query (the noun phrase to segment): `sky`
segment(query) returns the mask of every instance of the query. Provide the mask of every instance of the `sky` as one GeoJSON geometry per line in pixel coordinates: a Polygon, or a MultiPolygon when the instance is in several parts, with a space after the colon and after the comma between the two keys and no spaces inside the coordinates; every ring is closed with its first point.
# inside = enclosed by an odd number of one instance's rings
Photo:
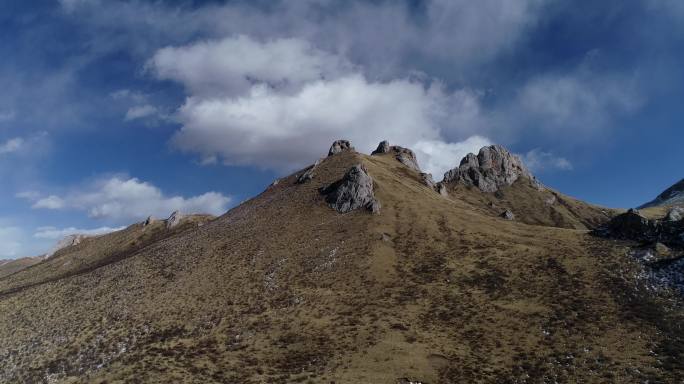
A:
{"type": "Polygon", "coordinates": [[[98,234],[115,230],[150,216],[165,218],[174,210],[220,214],[262,191],[272,180],[297,170],[325,155],[333,139],[349,139],[359,151],[369,152],[382,140],[414,149],[421,167],[439,179],[467,153],[496,142],[519,154],[543,183],[577,198],[609,207],[633,207],[644,203],[681,178],[684,159],[684,2],[677,0],[479,0],[299,0],[204,1],[28,0],[0,1],[0,259],[42,254],[63,236],[74,233],[98,234]]]}

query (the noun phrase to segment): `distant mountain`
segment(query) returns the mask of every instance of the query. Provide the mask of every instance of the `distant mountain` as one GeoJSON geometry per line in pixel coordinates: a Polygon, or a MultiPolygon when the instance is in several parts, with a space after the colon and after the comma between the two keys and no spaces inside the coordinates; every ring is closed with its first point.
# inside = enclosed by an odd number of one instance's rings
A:
{"type": "Polygon", "coordinates": [[[639,208],[646,208],[658,206],[672,206],[679,205],[684,206],[684,178],[672,186],[667,189],[652,201],[645,204],[639,208]]]}
{"type": "Polygon", "coordinates": [[[613,212],[572,199],[541,185],[516,157],[502,147],[487,147],[463,160],[439,183],[421,171],[411,150],[383,143],[373,155],[357,153],[348,142],[338,141],[329,156],[289,176],[277,180],[263,192],[217,218],[174,216],[174,221],[137,223],[122,231],[81,241],[35,266],[0,279],[0,382],[5,383],[388,383],[680,383],[684,377],[683,309],[668,292],[660,293],[643,268],[629,254],[632,242],[591,236],[586,229],[613,216],[613,212]]]}

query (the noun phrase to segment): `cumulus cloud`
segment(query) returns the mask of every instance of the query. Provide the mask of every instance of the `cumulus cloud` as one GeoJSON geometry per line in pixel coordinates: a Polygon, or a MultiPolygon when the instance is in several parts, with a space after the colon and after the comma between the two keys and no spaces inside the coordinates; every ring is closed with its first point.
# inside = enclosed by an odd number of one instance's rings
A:
{"type": "Polygon", "coordinates": [[[73,209],[87,212],[91,218],[102,219],[118,222],[128,222],[136,220],[141,220],[150,215],[161,217],[167,217],[172,211],[179,210],[186,213],[198,213],[221,214],[226,211],[231,199],[217,192],[210,192],[200,195],[187,198],[180,196],[167,196],[157,187],[149,183],[133,178],[121,176],[114,176],[96,181],[62,197],[56,196],[51,196],[39,200],[34,204],[34,208],[54,209],[73,209]]]}
{"type": "Polygon", "coordinates": [[[572,163],[565,158],[556,156],[550,152],[545,152],[539,149],[534,149],[527,152],[523,157],[523,161],[530,170],[534,172],[540,172],[552,170],[559,170],[568,171],[573,169],[572,163]]]}
{"type": "MultiPolygon", "coordinates": [[[[359,150],[370,151],[380,140],[389,139],[395,144],[412,147],[421,141],[424,148],[440,144],[447,149],[451,143],[444,142],[442,131],[446,124],[460,123],[464,132],[479,114],[477,95],[465,91],[447,92],[440,82],[429,79],[401,78],[385,81],[371,81],[344,58],[315,49],[307,42],[295,39],[283,39],[260,42],[243,35],[212,42],[202,42],[185,47],[161,49],[148,64],[148,69],[161,79],[172,79],[184,85],[190,95],[176,114],[183,126],[173,139],[174,145],[181,150],[198,154],[207,161],[219,159],[228,165],[253,165],[285,171],[304,165],[323,154],[334,139],[343,138],[351,140],[359,150]]],[[[432,160],[434,152],[423,151],[422,155],[426,169],[433,172],[433,165],[447,163],[448,152],[443,153],[440,160],[432,160]]],[[[455,166],[461,158],[453,158],[450,165],[455,166]]]]}
{"type": "Polygon", "coordinates": [[[12,138],[14,139],[10,139],[3,143],[0,143],[0,155],[5,154],[16,152],[21,149],[24,143],[24,139],[20,138],[12,138]]]}
{"type": "Polygon", "coordinates": [[[79,234],[93,236],[101,235],[121,230],[126,227],[118,227],[114,228],[110,227],[103,227],[91,229],[80,229],[72,227],[64,228],[57,228],[50,226],[38,228],[33,235],[34,238],[56,240],[58,240],[70,235],[79,234]]]}

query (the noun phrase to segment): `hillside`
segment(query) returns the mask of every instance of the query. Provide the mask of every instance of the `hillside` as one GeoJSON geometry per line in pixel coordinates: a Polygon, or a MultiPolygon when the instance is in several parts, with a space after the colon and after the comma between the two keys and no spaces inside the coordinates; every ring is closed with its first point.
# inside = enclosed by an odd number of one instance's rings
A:
{"type": "Polygon", "coordinates": [[[684,178],[664,191],[653,200],[647,203],[639,208],[647,208],[663,206],[684,206],[684,178]]]}
{"type": "MultiPolygon", "coordinates": [[[[681,301],[668,291],[653,291],[643,278],[643,266],[629,256],[630,243],[593,237],[584,229],[604,214],[600,210],[547,189],[533,191],[519,180],[490,195],[457,183],[449,185],[446,197],[424,182],[424,176],[392,155],[369,156],[342,149],[308,169],[277,181],[263,193],[204,225],[191,225],[135,247],[131,242],[140,238],[140,225],[81,245],[0,281],[0,382],[129,383],[183,382],[190,383],[405,383],[678,382],[684,379],[681,301]],[[372,178],[373,204],[343,214],[331,208],[319,190],[337,182],[356,164],[372,178]],[[511,208],[519,220],[500,219],[501,208],[511,208]],[[548,211],[538,212],[541,203],[553,195],[557,200],[548,211]]],[[[369,192],[351,188],[347,197],[369,192]]]]}
{"type": "Polygon", "coordinates": [[[44,259],[41,257],[25,257],[14,260],[0,260],[0,278],[10,275],[38,263],[44,259]]]}

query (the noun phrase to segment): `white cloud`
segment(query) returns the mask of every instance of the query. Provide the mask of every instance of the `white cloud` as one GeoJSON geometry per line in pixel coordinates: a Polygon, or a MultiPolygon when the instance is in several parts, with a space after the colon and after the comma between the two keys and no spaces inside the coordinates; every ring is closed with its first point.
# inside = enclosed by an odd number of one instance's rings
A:
{"type": "Polygon", "coordinates": [[[214,41],[198,42],[188,46],[178,47],[167,47],[159,50],[147,64],[147,68],[153,71],[158,78],[172,80],[182,83],[195,95],[230,95],[241,94],[249,90],[255,82],[266,83],[273,87],[284,88],[322,79],[330,79],[349,72],[351,65],[341,57],[316,49],[309,43],[301,39],[285,38],[271,40],[261,43],[247,36],[240,36],[214,41]]]}
{"type": "Polygon", "coordinates": [[[50,226],[46,227],[39,227],[33,235],[34,238],[45,239],[58,240],[70,235],[78,234],[92,236],[101,235],[121,230],[126,227],[118,227],[114,228],[108,227],[103,227],[91,229],[80,229],[72,227],[66,228],[57,228],[50,226]]]}
{"type": "Polygon", "coordinates": [[[16,152],[21,149],[24,144],[24,139],[20,138],[14,138],[8,140],[4,143],[0,143],[0,155],[5,154],[7,154],[16,152]]]}
{"type": "MultiPolygon", "coordinates": [[[[63,199],[59,197],[54,195],[50,195],[50,196],[43,198],[38,199],[32,206],[33,209],[47,209],[56,210],[65,208],[66,203],[63,199]]],[[[32,196],[25,196],[30,199],[32,196]]]]}
{"type": "Polygon", "coordinates": [[[470,153],[478,153],[481,148],[492,144],[489,139],[479,136],[473,136],[463,141],[456,143],[447,143],[439,141],[421,141],[413,146],[421,168],[430,173],[438,180],[448,171],[456,167],[460,164],[460,160],[470,153]]]}
{"type": "Polygon", "coordinates": [[[157,114],[158,110],[156,107],[148,104],[144,105],[136,106],[129,108],[125,116],[125,121],[130,121],[143,118],[149,117],[157,114]]]}
{"type": "Polygon", "coordinates": [[[217,192],[210,192],[197,196],[186,198],[179,196],[165,196],[160,189],[149,183],[133,178],[118,176],[114,176],[96,181],[61,197],[53,195],[37,201],[33,208],[56,209],[72,209],[86,211],[91,218],[102,219],[118,222],[127,222],[141,220],[150,215],[158,217],[165,217],[175,210],[179,210],[186,213],[206,213],[218,215],[226,211],[231,199],[217,192]]]}
{"type": "MultiPolygon", "coordinates": [[[[400,78],[388,81],[371,81],[343,58],[314,49],[306,42],[294,39],[282,39],[260,43],[250,38],[240,36],[178,48],[166,48],[158,52],[148,63],[148,69],[161,77],[182,82],[190,94],[176,116],[183,126],[173,139],[175,146],[183,151],[197,153],[204,159],[232,165],[253,165],[285,171],[304,165],[323,154],[334,139],[343,138],[351,140],[359,150],[370,151],[380,140],[388,139],[394,144],[411,147],[420,142],[449,145],[443,138],[442,129],[448,125],[455,131],[466,132],[471,131],[480,115],[478,96],[465,90],[447,93],[441,83],[430,79],[400,78]]],[[[458,158],[450,166],[458,165],[458,158]]]]}
{"type": "Polygon", "coordinates": [[[529,169],[534,172],[540,172],[548,170],[559,170],[568,171],[573,169],[572,163],[563,157],[558,157],[550,152],[545,152],[539,149],[533,149],[525,154],[523,157],[524,162],[529,169]]]}

